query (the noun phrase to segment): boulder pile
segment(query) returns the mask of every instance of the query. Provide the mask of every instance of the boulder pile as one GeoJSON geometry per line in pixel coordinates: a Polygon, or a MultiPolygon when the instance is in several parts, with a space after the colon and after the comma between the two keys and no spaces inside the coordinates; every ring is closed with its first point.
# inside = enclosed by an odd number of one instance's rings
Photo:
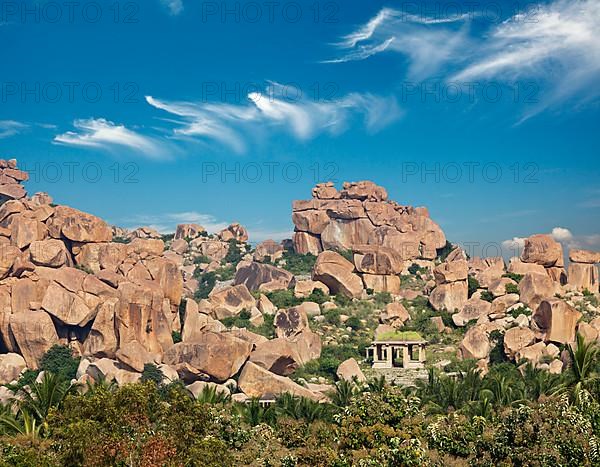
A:
{"type": "MultiPolygon", "coordinates": [[[[271,266],[242,261],[238,271],[238,283],[215,289],[206,300],[184,299],[185,262],[198,267],[197,256],[206,256],[211,262],[206,267],[219,267],[232,246],[244,245],[248,239],[246,229],[235,223],[213,236],[208,235],[202,227],[194,224],[179,225],[166,251],[162,235],[146,226],[130,232],[123,229],[113,229],[100,218],[67,206],[54,205],[49,195],[41,193],[28,197],[20,181],[27,180],[27,174],[17,169],[16,161],[0,161],[2,198],[0,212],[0,385],[16,380],[25,369],[37,369],[44,354],[55,345],[69,346],[75,356],[82,357],[77,377],[82,382],[104,378],[123,384],[139,380],[146,364],[155,364],[167,380],[182,379],[197,393],[201,391],[200,384],[215,384],[222,393],[237,385],[231,378],[239,375],[239,388],[248,396],[255,396],[265,387],[273,394],[287,390],[319,400],[325,396],[295,384],[286,377],[299,366],[320,356],[321,338],[310,330],[305,309],[300,307],[279,311],[275,318],[277,338],[271,340],[242,328],[228,328],[218,319],[235,318],[247,313],[252,325],[262,325],[265,315],[278,312],[266,296],[254,297],[249,289],[258,290],[263,281],[275,289],[295,286],[294,276],[271,266]]],[[[192,294],[197,287],[187,283],[192,294]]],[[[239,250],[239,256],[247,255],[247,251],[239,250]]]]}
{"type": "Polygon", "coordinates": [[[366,245],[372,247],[382,247],[395,252],[400,261],[419,258],[434,259],[437,255],[436,250],[445,247],[446,239],[442,230],[429,216],[427,209],[401,205],[393,201],[388,201],[388,195],[385,189],[369,181],[351,183],[345,182],[341,191],[337,190],[332,183],[318,184],[312,191],[312,200],[294,202],[292,218],[295,228],[293,243],[296,252],[303,254],[310,253],[316,255],[325,250],[349,250],[358,251],[366,245]]]}

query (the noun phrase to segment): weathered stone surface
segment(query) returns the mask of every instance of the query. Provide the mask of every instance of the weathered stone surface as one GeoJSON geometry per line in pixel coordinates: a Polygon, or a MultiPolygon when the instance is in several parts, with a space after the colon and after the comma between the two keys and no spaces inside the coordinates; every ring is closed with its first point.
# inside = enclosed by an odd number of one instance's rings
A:
{"type": "Polygon", "coordinates": [[[465,326],[469,322],[487,316],[491,313],[492,304],[486,301],[476,297],[471,297],[464,305],[459,313],[453,314],[452,318],[455,325],[461,327],[465,326]]]}
{"type": "Polygon", "coordinates": [[[257,304],[254,298],[250,293],[246,285],[241,284],[218,291],[210,294],[209,300],[213,309],[213,313],[216,319],[222,319],[234,316],[238,314],[244,309],[248,311],[257,304]]]}
{"type": "Polygon", "coordinates": [[[297,230],[303,232],[307,232],[316,235],[320,235],[323,231],[330,221],[330,218],[326,212],[320,210],[312,209],[310,210],[293,212],[292,216],[292,220],[295,225],[297,230]]]}
{"type": "Polygon", "coordinates": [[[543,342],[538,342],[534,344],[523,348],[515,354],[515,360],[517,361],[526,360],[534,364],[538,363],[544,354],[546,346],[543,342]]]}
{"type": "Polygon", "coordinates": [[[137,341],[145,347],[147,351],[153,354],[160,354],[173,345],[171,323],[168,317],[171,313],[168,301],[164,297],[159,287],[145,286],[122,281],[119,285],[118,291],[120,300],[115,319],[117,333],[119,340],[119,347],[130,341],[137,341]]]}
{"type": "Polygon", "coordinates": [[[329,288],[323,283],[319,281],[307,280],[301,280],[296,282],[294,289],[294,296],[298,298],[305,298],[311,295],[315,289],[322,291],[325,295],[329,295],[329,288]]]}
{"type": "Polygon", "coordinates": [[[527,273],[519,283],[519,290],[520,300],[534,310],[538,307],[542,300],[553,297],[558,292],[557,285],[547,274],[527,273]]]}
{"type": "Polygon", "coordinates": [[[360,368],[357,361],[353,358],[350,358],[341,363],[336,370],[336,374],[340,380],[352,381],[365,382],[366,378],[360,368]]]}
{"type": "Polygon", "coordinates": [[[433,308],[438,311],[443,310],[452,311],[457,310],[461,310],[468,298],[468,286],[466,281],[458,281],[439,285],[431,292],[429,300],[433,308]]]}
{"type": "Polygon", "coordinates": [[[405,322],[409,320],[410,316],[408,312],[402,303],[398,302],[393,302],[386,305],[385,310],[380,314],[379,321],[384,324],[388,324],[394,327],[398,328],[403,326],[405,322]]]}
{"type": "Polygon", "coordinates": [[[504,351],[508,357],[513,358],[516,354],[524,348],[534,343],[535,339],[535,334],[531,329],[524,327],[515,327],[507,330],[504,336],[504,351]]]}
{"type": "Polygon", "coordinates": [[[189,247],[189,245],[187,241],[183,239],[176,239],[174,240],[173,240],[170,246],[170,250],[180,255],[182,255],[188,251],[189,247]]]}
{"type": "Polygon", "coordinates": [[[551,235],[543,234],[534,235],[526,239],[524,249],[521,256],[522,261],[528,263],[533,263],[541,265],[545,267],[560,267],[564,266],[563,252],[561,244],[554,240],[551,235]]]}
{"type": "Polygon", "coordinates": [[[294,251],[299,254],[311,254],[315,256],[319,255],[319,253],[323,251],[323,248],[319,237],[315,235],[304,232],[296,232],[293,237],[293,243],[294,251]]]}
{"type": "Polygon", "coordinates": [[[263,315],[273,315],[277,312],[277,308],[269,299],[265,294],[261,294],[257,301],[256,306],[263,315]]]}
{"type": "Polygon", "coordinates": [[[261,290],[268,291],[287,289],[294,286],[295,282],[294,275],[288,271],[271,265],[254,262],[238,267],[234,280],[234,285],[244,284],[251,291],[261,290]]]}
{"type": "Polygon", "coordinates": [[[59,339],[55,327],[49,314],[43,311],[25,311],[18,313],[14,313],[10,315],[10,329],[21,354],[25,360],[29,369],[37,369],[41,358],[53,345],[58,343],[59,339]]]}
{"type": "Polygon", "coordinates": [[[250,355],[252,348],[250,343],[224,333],[219,333],[206,332],[194,342],[186,343],[182,342],[172,346],[164,355],[164,362],[170,365],[177,365],[185,362],[192,367],[210,376],[218,382],[223,382],[235,375],[246,361],[250,355]]]}
{"type": "Polygon", "coordinates": [[[82,298],[58,285],[53,283],[47,289],[42,301],[42,308],[50,314],[66,325],[79,326],[84,326],[96,316],[97,311],[96,307],[90,308],[82,298]]]}
{"type": "Polygon", "coordinates": [[[176,228],[174,239],[176,240],[181,239],[187,239],[192,240],[200,236],[205,232],[206,232],[205,228],[197,224],[179,224],[176,228]]]}
{"type": "Polygon", "coordinates": [[[287,339],[283,338],[276,338],[257,345],[255,350],[251,353],[249,361],[276,374],[283,376],[288,376],[294,372],[301,364],[301,360],[295,345],[287,339]]]}
{"type": "Polygon", "coordinates": [[[115,297],[107,299],[100,304],[93,324],[87,338],[84,343],[84,348],[83,353],[85,355],[103,358],[114,358],[118,343],[115,328],[115,314],[119,306],[119,299],[115,297]]]}
{"type": "Polygon", "coordinates": [[[578,263],[592,264],[596,263],[600,263],[600,252],[590,251],[591,250],[574,249],[569,250],[569,257],[571,262],[578,263]]]}
{"type": "Polygon", "coordinates": [[[318,401],[325,398],[321,395],[313,392],[299,385],[288,378],[277,375],[251,362],[247,362],[241,372],[238,381],[239,387],[243,393],[250,397],[277,396],[285,393],[289,393],[295,396],[304,397],[318,401]]]}
{"type": "Polygon", "coordinates": [[[34,264],[56,268],[63,266],[71,266],[72,262],[70,255],[65,245],[62,241],[54,239],[50,239],[42,241],[36,241],[32,242],[29,248],[30,258],[34,264]]]}
{"type": "Polygon", "coordinates": [[[340,293],[352,298],[358,298],[362,293],[363,288],[362,281],[359,276],[353,273],[354,265],[337,253],[330,251],[326,251],[319,254],[313,271],[312,278],[314,280],[320,281],[327,285],[332,293],[340,293]]]}
{"type": "Polygon", "coordinates": [[[344,182],[341,194],[342,198],[376,201],[385,201],[388,197],[387,191],[382,187],[370,181],[361,181],[357,182],[344,182]]]}
{"type": "Polygon", "coordinates": [[[363,274],[362,277],[365,289],[370,289],[377,293],[380,292],[387,292],[393,295],[399,295],[401,290],[401,282],[399,276],[395,275],[385,275],[363,274]]]}
{"type": "Polygon", "coordinates": [[[458,260],[456,261],[447,261],[441,264],[434,269],[434,276],[437,284],[439,285],[459,281],[464,281],[467,279],[468,269],[467,261],[463,260],[458,260]]]}
{"type": "Polygon", "coordinates": [[[467,330],[460,345],[460,349],[463,358],[478,359],[476,360],[487,358],[491,349],[488,334],[484,325],[476,325],[467,330]]]}
{"type": "Polygon", "coordinates": [[[525,275],[529,273],[534,273],[545,274],[545,267],[539,264],[529,263],[523,262],[519,257],[514,257],[510,259],[508,268],[508,272],[516,274],[525,275]]]}
{"type": "Polygon", "coordinates": [[[151,354],[137,341],[131,341],[122,345],[116,353],[116,358],[123,363],[132,369],[138,372],[142,372],[146,363],[157,363],[157,357],[151,354]]]}
{"type": "Polygon", "coordinates": [[[265,240],[256,246],[254,254],[254,259],[257,261],[263,261],[268,258],[272,261],[276,260],[282,256],[285,250],[282,244],[271,240],[265,240]]]}
{"type": "Polygon", "coordinates": [[[507,294],[506,289],[507,285],[518,285],[515,281],[509,278],[503,277],[491,282],[488,287],[488,291],[493,294],[494,297],[499,297],[507,294]]]}
{"type": "Polygon", "coordinates": [[[544,335],[544,340],[565,344],[575,341],[575,337],[577,322],[582,316],[580,312],[562,300],[557,298],[551,298],[542,300],[539,306],[532,315],[532,319],[544,335]]]}
{"type": "Polygon", "coordinates": [[[332,219],[323,230],[321,234],[321,242],[325,250],[343,250],[354,249],[360,245],[364,245],[368,243],[369,235],[373,228],[372,224],[368,219],[362,218],[357,219],[332,219]]]}
{"type": "Polygon", "coordinates": [[[496,314],[505,313],[507,309],[516,304],[519,303],[520,298],[518,294],[508,294],[495,298],[492,303],[491,306],[490,314],[496,314]]]}
{"type": "Polygon", "coordinates": [[[354,261],[355,266],[358,271],[363,273],[379,275],[391,275],[400,274],[403,269],[403,261],[401,255],[389,248],[369,246],[359,246],[355,248],[354,261]]]}
{"type": "Polygon", "coordinates": [[[309,327],[307,314],[304,308],[297,306],[299,307],[293,307],[286,310],[279,310],[275,316],[274,321],[276,328],[276,333],[278,337],[286,337],[288,338],[298,334],[309,327]]]}
{"type": "Polygon", "coordinates": [[[9,273],[14,264],[17,259],[21,254],[21,250],[17,246],[6,244],[0,244],[0,279],[4,279],[9,273]]]}
{"type": "Polygon", "coordinates": [[[589,324],[584,322],[580,322],[577,326],[577,332],[582,335],[584,339],[588,342],[597,342],[599,334],[598,330],[589,324]]]}
{"type": "Polygon", "coordinates": [[[234,223],[218,233],[219,238],[224,241],[227,242],[231,240],[234,240],[241,243],[248,241],[248,233],[246,229],[238,223],[234,223]]]}
{"type": "Polygon", "coordinates": [[[41,222],[35,219],[29,218],[22,215],[15,216],[11,225],[11,243],[21,249],[23,249],[28,246],[33,242],[43,240],[47,234],[46,226],[41,222]]]}
{"type": "Polygon", "coordinates": [[[587,290],[591,292],[597,292],[599,287],[599,278],[598,269],[595,264],[579,263],[572,262],[569,266],[568,271],[568,283],[576,289],[580,291],[587,290]]]}
{"type": "Polygon", "coordinates": [[[112,229],[103,221],[97,217],[66,206],[56,206],[53,217],[49,220],[49,226],[51,234],[54,238],[58,238],[61,234],[68,239],[77,242],[108,242],[112,240],[112,229]]]}
{"type": "Polygon", "coordinates": [[[26,362],[21,355],[14,353],[0,354],[0,384],[4,385],[19,379],[21,372],[27,367],[26,362]]]}

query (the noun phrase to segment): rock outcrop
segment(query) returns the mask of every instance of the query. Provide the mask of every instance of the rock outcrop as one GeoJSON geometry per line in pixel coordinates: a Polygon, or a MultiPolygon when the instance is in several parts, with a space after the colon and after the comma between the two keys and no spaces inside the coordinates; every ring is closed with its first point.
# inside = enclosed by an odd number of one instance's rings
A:
{"type": "Polygon", "coordinates": [[[387,248],[395,253],[403,260],[421,258],[432,259],[437,256],[436,250],[445,246],[446,238],[439,226],[430,218],[427,209],[401,205],[389,199],[385,189],[367,181],[353,183],[344,183],[343,188],[340,192],[330,183],[317,185],[313,190],[313,199],[306,201],[294,201],[293,206],[293,221],[295,225],[294,246],[297,252],[303,254],[310,253],[317,255],[324,250],[350,250],[357,251],[364,245],[387,248]]]}

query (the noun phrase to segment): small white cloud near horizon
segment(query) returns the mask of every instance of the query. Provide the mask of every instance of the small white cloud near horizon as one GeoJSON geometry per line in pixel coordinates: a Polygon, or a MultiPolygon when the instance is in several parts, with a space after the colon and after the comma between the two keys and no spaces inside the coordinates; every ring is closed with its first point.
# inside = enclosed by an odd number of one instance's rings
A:
{"type": "Polygon", "coordinates": [[[551,230],[551,235],[556,241],[561,242],[569,242],[573,240],[573,235],[570,230],[562,227],[556,227],[551,230]]]}
{"type": "Polygon", "coordinates": [[[525,238],[521,237],[513,237],[512,239],[503,241],[502,244],[502,248],[507,250],[515,254],[518,252],[522,251],[525,245],[525,238]]]}
{"type": "Polygon", "coordinates": [[[18,134],[28,129],[29,125],[24,123],[12,120],[0,120],[0,139],[7,138],[18,134]]]}
{"type": "Polygon", "coordinates": [[[164,6],[168,8],[169,12],[172,16],[176,16],[183,12],[184,7],[183,5],[183,1],[181,0],[161,0],[161,2],[164,6]]]}
{"type": "Polygon", "coordinates": [[[168,157],[163,145],[153,138],[136,132],[127,128],[123,125],[116,124],[103,118],[80,119],[75,120],[73,124],[77,132],[69,131],[65,133],[55,136],[53,143],[64,145],[109,150],[113,150],[117,148],[125,148],[153,159],[162,159],[168,157]]]}
{"type": "Polygon", "coordinates": [[[180,117],[181,121],[173,131],[175,137],[197,137],[207,139],[228,147],[239,155],[247,151],[248,141],[275,131],[287,132],[300,141],[307,141],[321,134],[338,135],[346,131],[353,120],[359,118],[368,132],[375,133],[397,120],[402,114],[396,98],[378,96],[371,94],[352,93],[333,101],[313,101],[302,98],[291,100],[279,96],[289,95],[289,90],[284,90],[282,85],[271,82],[264,93],[256,92],[249,93],[246,102],[238,104],[173,101],[160,100],[152,96],[146,96],[147,103],[158,109],[180,117]]]}

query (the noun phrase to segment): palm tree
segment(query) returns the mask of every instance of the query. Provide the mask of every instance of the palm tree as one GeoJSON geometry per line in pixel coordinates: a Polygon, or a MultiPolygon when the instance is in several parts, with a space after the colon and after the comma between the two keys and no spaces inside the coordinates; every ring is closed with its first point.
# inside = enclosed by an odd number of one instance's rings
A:
{"type": "Polygon", "coordinates": [[[18,434],[34,439],[38,438],[42,426],[38,423],[37,419],[26,411],[22,411],[19,413],[20,417],[15,416],[8,408],[0,415],[0,429],[3,434],[15,435],[18,434]]]}
{"type": "Polygon", "coordinates": [[[558,389],[560,381],[560,376],[548,372],[537,368],[530,362],[525,367],[523,372],[524,390],[524,397],[525,399],[537,401],[542,396],[553,394],[558,389]]]}
{"type": "Polygon", "coordinates": [[[259,398],[252,398],[249,402],[237,404],[237,410],[247,424],[253,427],[263,423],[271,423],[274,419],[274,410],[270,407],[266,408],[262,406],[259,398]]]}
{"type": "Polygon", "coordinates": [[[69,393],[73,392],[76,386],[69,381],[49,372],[45,372],[40,383],[34,382],[29,388],[25,387],[19,391],[15,401],[22,413],[33,417],[42,424],[45,432],[48,429],[46,420],[50,409],[59,407],[69,393]]]}
{"type": "Polygon", "coordinates": [[[212,385],[206,385],[196,399],[200,402],[210,404],[223,404],[228,403],[231,399],[231,395],[223,391],[217,389],[217,387],[212,385]]]}
{"type": "Polygon", "coordinates": [[[383,392],[386,386],[386,381],[385,376],[382,375],[381,377],[372,379],[367,382],[368,390],[372,392],[381,393],[383,392]]]}
{"type": "Polygon", "coordinates": [[[577,403],[580,399],[580,395],[584,392],[589,393],[592,389],[599,381],[599,377],[596,371],[596,366],[598,362],[598,354],[599,350],[597,346],[594,342],[587,342],[581,334],[577,333],[576,340],[576,349],[570,344],[568,348],[571,360],[571,364],[565,375],[565,382],[560,390],[570,390],[571,398],[577,403]]]}
{"type": "Polygon", "coordinates": [[[345,407],[349,405],[352,399],[359,391],[354,383],[343,379],[336,383],[335,388],[335,392],[331,394],[331,399],[333,404],[339,407],[345,407]]]}

